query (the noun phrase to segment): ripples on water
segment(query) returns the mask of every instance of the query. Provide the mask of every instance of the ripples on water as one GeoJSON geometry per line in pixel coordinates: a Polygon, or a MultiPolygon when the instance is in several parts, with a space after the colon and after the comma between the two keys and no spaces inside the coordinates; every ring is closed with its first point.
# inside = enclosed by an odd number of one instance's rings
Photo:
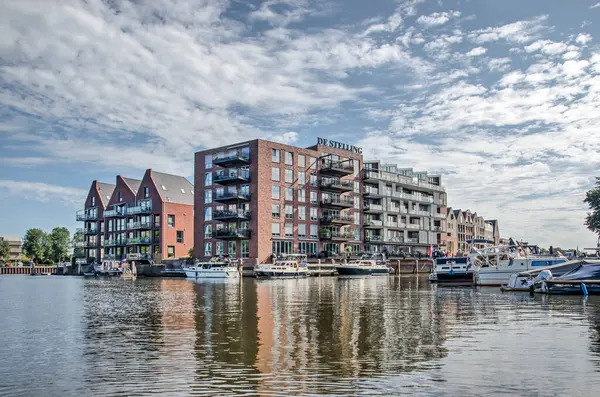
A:
{"type": "Polygon", "coordinates": [[[438,288],[422,277],[321,278],[261,281],[246,279],[241,282],[196,282],[175,279],[91,280],[81,278],[8,276],[0,278],[0,395],[43,396],[130,396],[156,394],[174,396],[210,396],[221,395],[276,396],[301,395],[319,396],[418,395],[427,396],[522,395],[545,396],[586,394],[600,387],[600,298],[548,297],[500,293],[498,289],[438,288]]]}

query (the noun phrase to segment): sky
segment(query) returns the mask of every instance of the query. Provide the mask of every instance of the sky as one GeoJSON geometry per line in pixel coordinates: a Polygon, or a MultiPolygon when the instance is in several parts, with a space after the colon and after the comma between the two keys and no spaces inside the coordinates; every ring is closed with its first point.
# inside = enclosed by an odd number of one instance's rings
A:
{"type": "Polygon", "coordinates": [[[487,219],[499,219],[501,236],[523,239],[545,246],[592,246],[596,237],[583,226],[587,208],[582,199],[600,172],[600,3],[596,0],[551,1],[545,0],[398,0],[268,0],[3,0],[0,7],[0,233],[22,235],[30,227],[50,228],[60,225],[75,229],[75,211],[82,208],[92,180],[114,183],[116,174],[141,179],[146,168],[193,177],[193,152],[257,137],[302,146],[312,146],[320,136],[362,147],[366,157],[443,175],[450,207],[473,210],[487,219]]]}

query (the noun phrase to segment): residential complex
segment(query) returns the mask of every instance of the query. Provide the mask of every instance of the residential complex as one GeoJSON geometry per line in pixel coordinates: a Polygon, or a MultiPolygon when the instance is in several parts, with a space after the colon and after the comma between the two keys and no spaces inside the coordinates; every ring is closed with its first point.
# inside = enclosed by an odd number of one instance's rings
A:
{"type": "Polygon", "coordinates": [[[77,221],[83,222],[84,246],[85,257],[88,261],[121,260],[159,261],[163,259],[185,257],[193,246],[193,186],[188,180],[182,177],[158,172],[148,169],[141,180],[117,176],[115,185],[94,181],[90,189],[83,209],[77,213],[77,221]]]}
{"type": "Polygon", "coordinates": [[[368,251],[411,251],[419,248],[423,253],[431,245],[439,244],[445,225],[446,194],[441,184],[441,177],[373,162],[364,162],[360,148],[320,138],[316,146],[301,148],[258,139],[229,146],[197,152],[195,158],[195,256],[201,258],[224,254],[261,262],[270,260],[273,255],[296,252],[312,255],[368,251]]]}
{"type": "MultiPolygon", "coordinates": [[[[465,210],[448,208],[446,221],[447,225],[447,232],[443,235],[442,242],[449,253],[463,252],[468,249],[468,245],[467,240],[476,239],[485,239],[493,242],[494,245],[499,245],[500,241],[498,220],[486,220],[482,217],[477,215],[477,213],[473,213],[469,210],[465,210]]],[[[481,248],[486,244],[478,243],[474,246],[481,248]]]]}
{"type": "Polygon", "coordinates": [[[10,249],[9,256],[3,260],[10,261],[17,261],[21,260],[22,250],[21,248],[22,244],[21,240],[18,236],[8,235],[0,235],[0,241],[7,241],[10,249]]]}

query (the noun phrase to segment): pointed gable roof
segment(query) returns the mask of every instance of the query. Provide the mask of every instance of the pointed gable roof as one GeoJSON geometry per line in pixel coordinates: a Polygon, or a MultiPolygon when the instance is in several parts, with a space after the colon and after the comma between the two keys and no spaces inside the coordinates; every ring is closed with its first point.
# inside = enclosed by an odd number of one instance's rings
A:
{"type": "Polygon", "coordinates": [[[186,179],[185,177],[169,174],[153,171],[150,169],[149,171],[152,179],[161,198],[165,202],[166,202],[190,205],[194,205],[194,198],[193,194],[194,188],[193,184],[186,179]]]}
{"type": "Polygon", "coordinates": [[[98,192],[105,208],[107,206],[116,186],[117,185],[107,183],[99,182],[98,181],[97,186],[98,192]]]}
{"type": "Polygon", "coordinates": [[[141,183],[141,180],[130,178],[122,177],[123,179],[134,193],[135,194],[137,194],[138,191],[141,183]]]}

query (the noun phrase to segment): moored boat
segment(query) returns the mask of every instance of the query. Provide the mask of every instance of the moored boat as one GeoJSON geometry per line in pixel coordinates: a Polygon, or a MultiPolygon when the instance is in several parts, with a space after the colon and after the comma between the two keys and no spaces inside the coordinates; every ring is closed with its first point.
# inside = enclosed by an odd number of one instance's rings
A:
{"type": "Polygon", "coordinates": [[[287,254],[276,260],[273,264],[257,264],[254,269],[256,277],[265,278],[287,278],[308,277],[308,272],[307,255],[303,254],[287,254]]]}
{"type": "Polygon", "coordinates": [[[386,259],[385,254],[376,253],[369,255],[363,255],[358,259],[342,264],[336,266],[336,270],[340,276],[353,276],[376,275],[386,275],[390,274],[391,270],[386,259]]]}
{"type": "Polygon", "coordinates": [[[586,295],[591,294],[596,295],[600,295],[600,260],[582,260],[578,266],[560,276],[555,276],[549,271],[544,271],[545,277],[534,285],[535,292],[547,294],[578,295],[586,295]]]}
{"type": "Polygon", "coordinates": [[[196,261],[195,265],[184,269],[187,278],[199,279],[206,278],[240,278],[239,265],[239,261],[226,258],[216,257],[207,262],[196,261]]]}
{"type": "MultiPolygon", "coordinates": [[[[585,261],[576,259],[555,265],[537,268],[530,270],[518,272],[511,274],[507,284],[501,286],[501,291],[531,291],[536,281],[541,281],[540,274],[545,271],[550,271],[553,276],[560,276],[572,270],[585,261]]],[[[541,277],[544,277],[545,273],[541,277]]]]}
{"type": "MultiPolygon", "coordinates": [[[[461,256],[445,257],[441,251],[434,251],[434,266],[429,277],[429,281],[443,285],[466,286],[470,286],[474,285],[475,272],[476,268],[470,260],[469,256],[461,256]]],[[[492,241],[484,239],[470,239],[466,241],[468,245],[470,251],[475,244],[485,244],[488,246],[493,245],[492,241]]]]}

